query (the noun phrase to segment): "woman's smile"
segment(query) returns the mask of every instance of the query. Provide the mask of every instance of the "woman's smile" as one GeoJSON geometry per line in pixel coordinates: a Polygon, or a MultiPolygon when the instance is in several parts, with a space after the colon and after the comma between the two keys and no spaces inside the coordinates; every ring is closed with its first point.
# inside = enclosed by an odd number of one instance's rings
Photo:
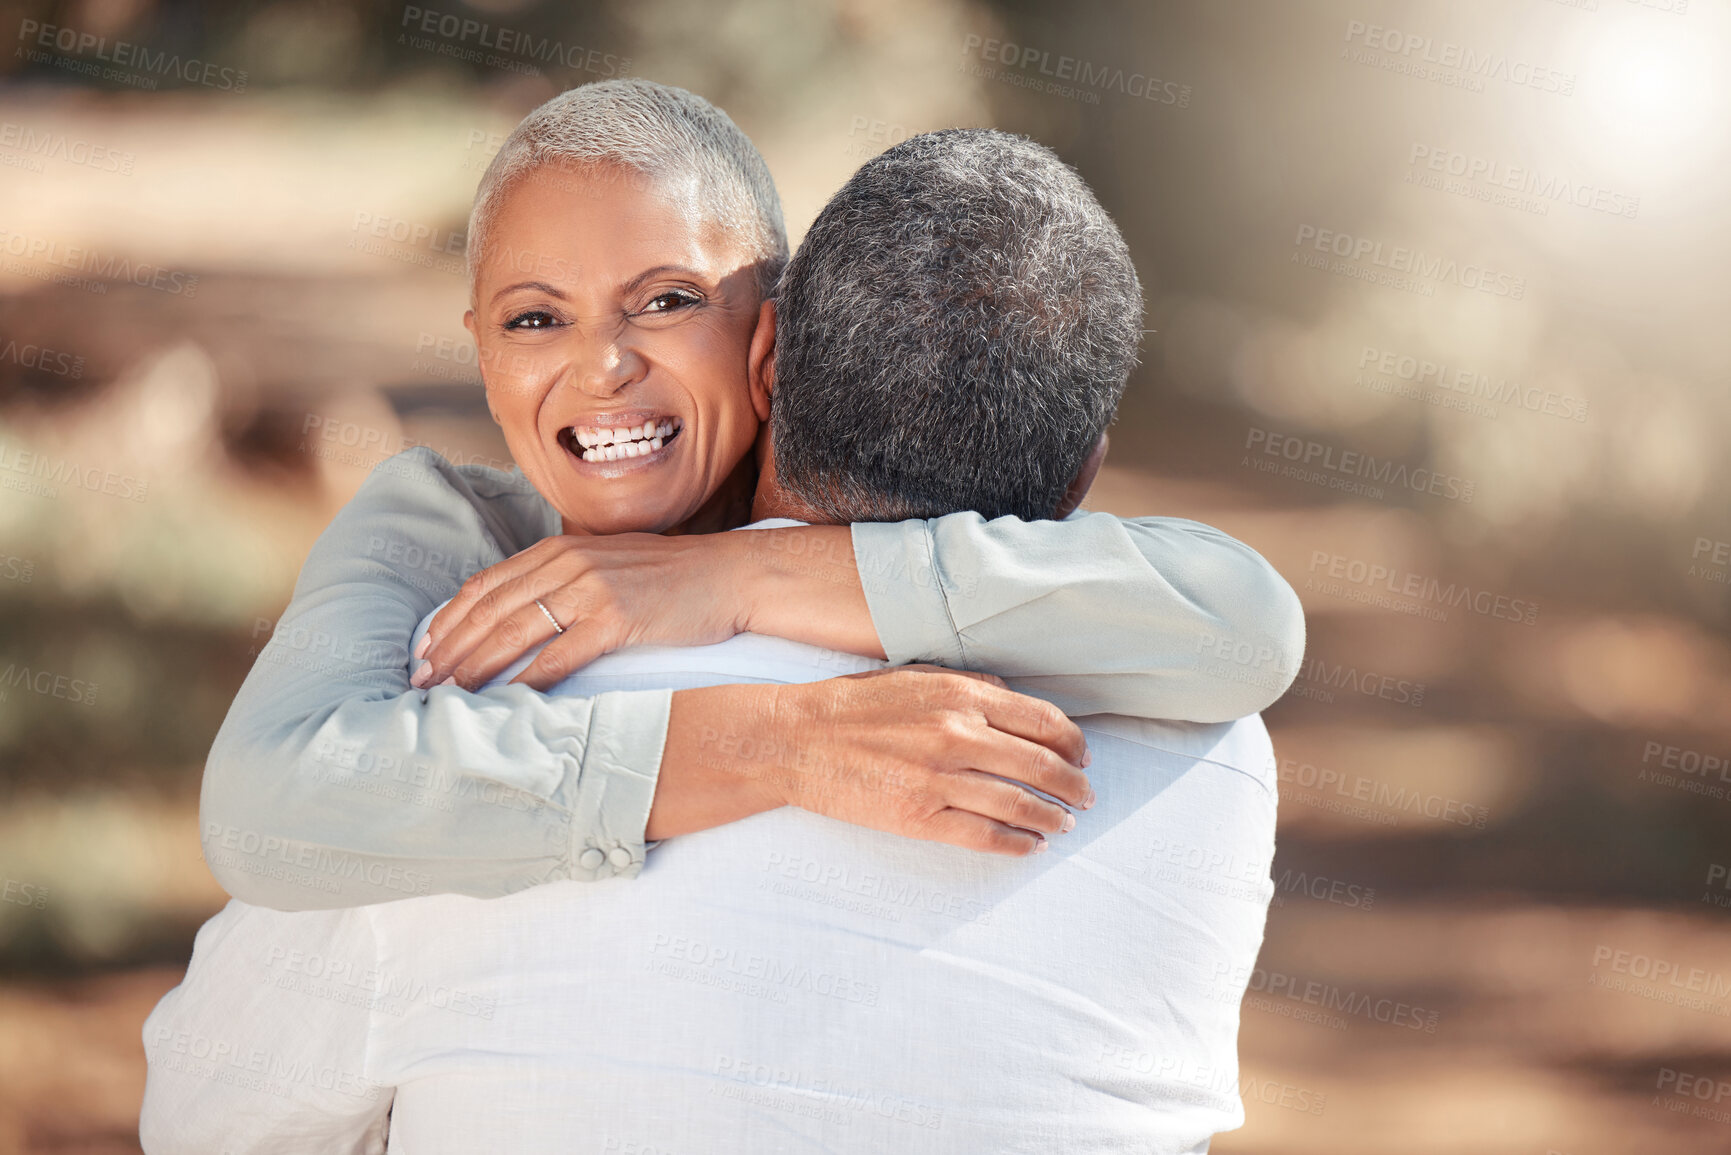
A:
{"type": "Polygon", "coordinates": [[[561,428],[557,436],[558,443],[574,460],[574,465],[600,477],[619,476],[631,470],[649,467],[667,461],[674,451],[674,445],[684,428],[684,419],[674,414],[645,415],[641,411],[617,414],[597,414],[580,423],[561,428]]]}

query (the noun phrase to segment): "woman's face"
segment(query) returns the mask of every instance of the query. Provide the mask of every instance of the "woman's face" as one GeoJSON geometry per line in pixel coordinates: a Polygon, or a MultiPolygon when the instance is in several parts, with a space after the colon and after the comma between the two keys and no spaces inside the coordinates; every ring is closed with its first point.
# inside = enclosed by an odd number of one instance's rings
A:
{"type": "Polygon", "coordinates": [[[563,518],[565,533],[698,532],[728,528],[746,521],[755,477],[750,451],[762,418],[746,385],[748,352],[761,301],[747,249],[701,216],[694,197],[608,169],[576,170],[547,168],[530,172],[510,187],[493,220],[466,325],[476,340],[489,404],[518,466],[563,518]]]}

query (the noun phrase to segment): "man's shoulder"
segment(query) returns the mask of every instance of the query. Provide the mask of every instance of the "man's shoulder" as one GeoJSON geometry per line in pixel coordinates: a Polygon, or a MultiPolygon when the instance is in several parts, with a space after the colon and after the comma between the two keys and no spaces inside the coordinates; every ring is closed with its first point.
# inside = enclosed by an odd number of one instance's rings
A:
{"type": "Polygon", "coordinates": [[[1271,739],[1259,713],[1222,723],[1201,723],[1098,714],[1075,719],[1085,733],[1109,736],[1145,749],[1213,765],[1248,776],[1272,792],[1276,788],[1277,772],[1271,739]]]}

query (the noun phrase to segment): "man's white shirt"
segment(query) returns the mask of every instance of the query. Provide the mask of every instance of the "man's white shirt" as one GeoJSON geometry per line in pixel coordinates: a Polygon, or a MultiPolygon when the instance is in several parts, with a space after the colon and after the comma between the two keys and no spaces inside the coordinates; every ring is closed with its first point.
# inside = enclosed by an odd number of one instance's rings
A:
{"type": "MultiPolygon", "coordinates": [[[[1260,946],[1270,896],[1276,795],[1271,745],[1259,717],[1208,726],[1096,715],[1083,720],[1098,803],[1041,855],[1009,859],[877,832],[790,808],[656,844],[639,879],[547,883],[497,900],[440,895],[343,910],[285,913],[232,902],[200,931],[186,980],[159,1003],[143,1031],[151,1070],[140,1128],[147,1152],[373,1152],[388,1151],[719,1155],[726,1152],[1193,1152],[1243,1121],[1235,1056],[1240,1002],[1260,946]]],[[[821,679],[883,664],[764,636],[742,635],[713,647],[646,647],[605,656],[556,687],[551,694],[821,679]]],[[[408,805],[439,805],[433,790],[408,805]]]]}

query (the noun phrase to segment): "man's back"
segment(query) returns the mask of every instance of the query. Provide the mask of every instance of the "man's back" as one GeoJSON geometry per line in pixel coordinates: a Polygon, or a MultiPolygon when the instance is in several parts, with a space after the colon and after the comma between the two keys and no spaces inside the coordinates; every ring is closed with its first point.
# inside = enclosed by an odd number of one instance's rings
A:
{"type": "MultiPolygon", "coordinates": [[[[408,997],[372,1008],[365,1076],[396,1088],[391,1151],[624,1152],[1202,1150],[1213,1133],[1241,1123],[1235,1059],[1239,1000],[1259,947],[1270,894],[1275,802],[1271,747],[1258,717],[1213,727],[1098,716],[1085,720],[1098,803],[1043,855],[1009,859],[904,839],[787,808],[659,844],[638,881],[549,884],[500,900],[435,897],[368,908],[378,971],[408,997]]],[[[561,685],[558,692],[593,693],[648,684],[811,680],[880,664],[745,634],[719,646],[612,654],[561,685]]]]}

